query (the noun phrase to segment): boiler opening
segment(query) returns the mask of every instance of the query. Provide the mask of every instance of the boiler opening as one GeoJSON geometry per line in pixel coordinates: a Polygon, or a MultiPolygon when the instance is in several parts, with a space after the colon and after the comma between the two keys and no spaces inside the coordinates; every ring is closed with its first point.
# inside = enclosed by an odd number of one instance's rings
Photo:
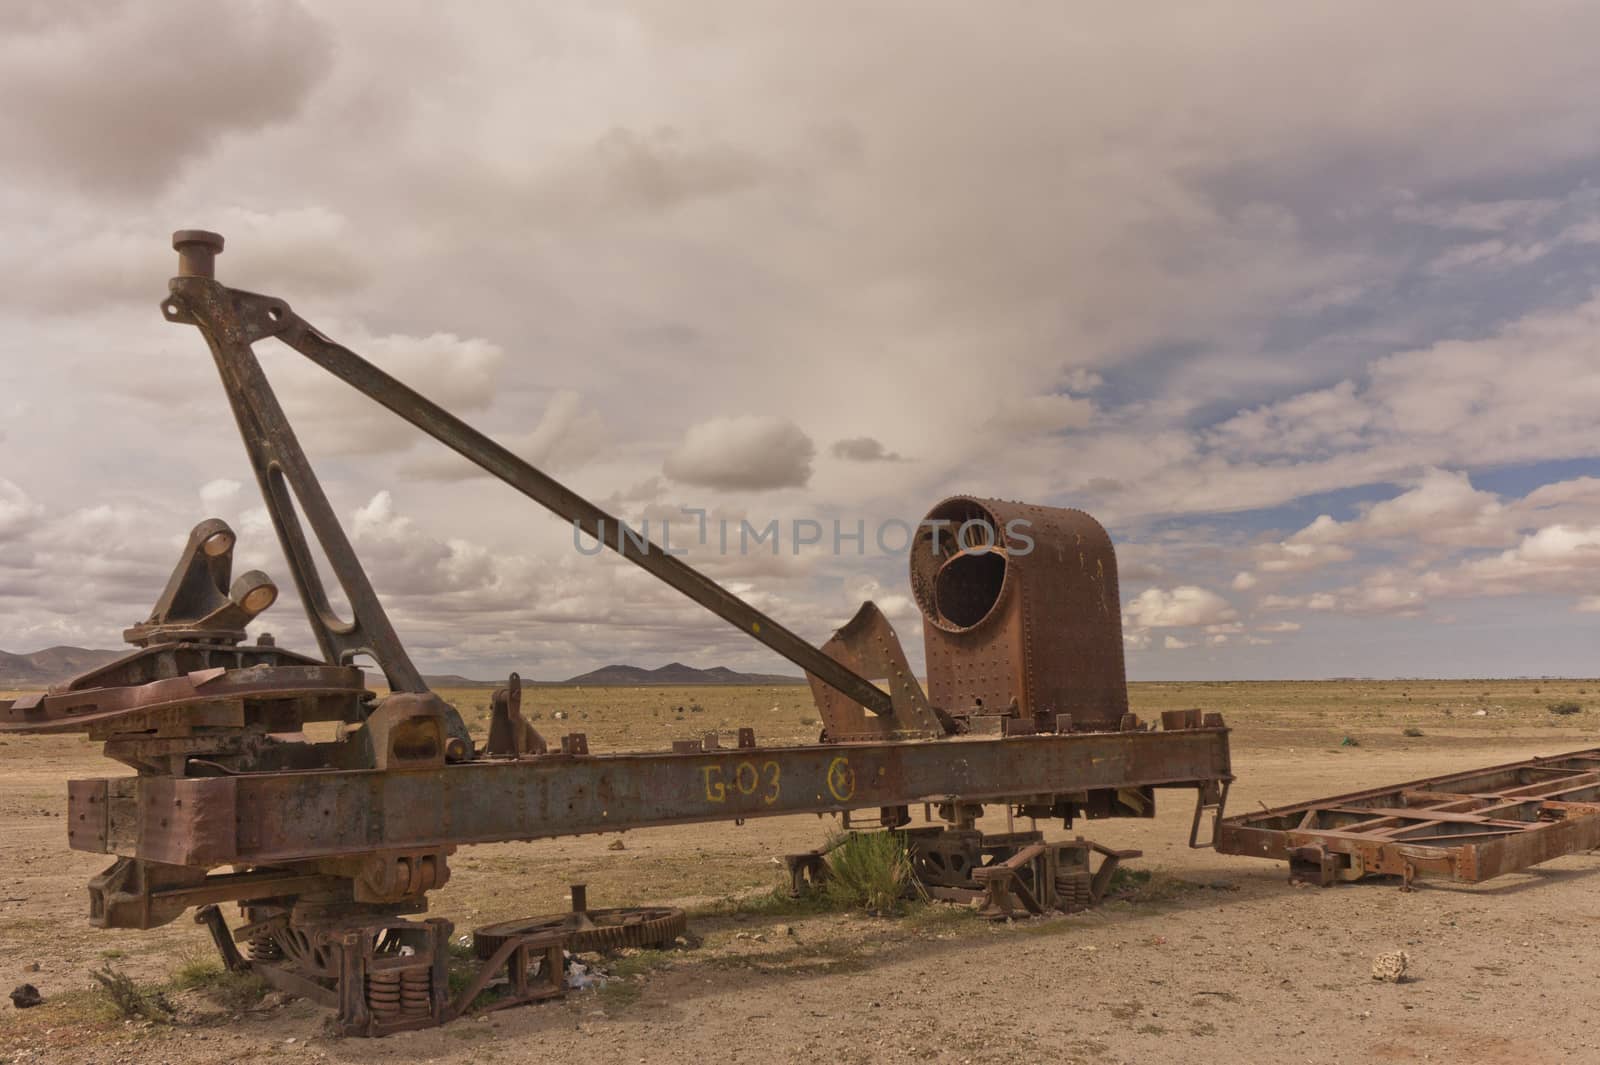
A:
{"type": "Polygon", "coordinates": [[[939,616],[949,624],[963,628],[970,628],[984,619],[999,599],[1005,579],[1007,562],[1004,554],[996,549],[978,553],[962,553],[951,558],[939,569],[935,583],[935,603],[939,616]]]}

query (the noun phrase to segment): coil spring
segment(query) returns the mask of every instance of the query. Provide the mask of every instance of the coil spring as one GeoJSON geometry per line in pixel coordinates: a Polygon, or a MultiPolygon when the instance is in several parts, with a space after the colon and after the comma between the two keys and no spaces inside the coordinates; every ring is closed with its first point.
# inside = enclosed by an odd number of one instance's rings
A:
{"type": "Polygon", "coordinates": [[[401,1012],[401,973],[397,970],[386,970],[381,972],[369,973],[367,979],[367,996],[369,1008],[376,1018],[392,1018],[401,1012]]]}
{"type": "Polygon", "coordinates": [[[284,956],[282,949],[270,931],[260,931],[250,937],[247,942],[247,954],[252,961],[269,962],[281,960],[284,956]]]}
{"type": "Polygon", "coordinates": [[[369,1009],[378,1019],[389,1019],[402,1015],[425,1015],[432,1011],[431,980],[430,966],[423,965],[404,969],[390,969],[368,974],[366,991],[369,1009]]]}
{"type": "Polygon", "coordinates": [[[1056,888],[1059,907],[1069,912],[1073,912],[1089,908],[1092,904],[1091,875],[1085,871],[1057,875],[1056,888]]]}
{"type": "Polygon", "coordinates": [[[421,966],[402,971],[401,988],[401,1002],[402,1012],[409,1014],[428,1014],[431,1009],[431,968],[421,966]]]}

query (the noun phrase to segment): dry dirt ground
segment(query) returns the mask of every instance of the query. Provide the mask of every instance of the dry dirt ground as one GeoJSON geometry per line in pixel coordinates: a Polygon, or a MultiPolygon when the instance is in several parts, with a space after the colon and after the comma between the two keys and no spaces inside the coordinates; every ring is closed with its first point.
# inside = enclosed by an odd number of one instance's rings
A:
{"type": "MultiPolygon", "coordinates": [[[[0,753],[0,979],[36,984],[46,1005],[18,1012],[0,1000],[0,1062],[641,1062],[904,1061],[963,1062],[1600,1062],[1600,1035],[1591,1024],[1593,958],[1600,957],[1600,857],[1580,854],[1478,887],[1432,886],[1407,894],[1383,883],[1291,889],[1282,866],[1185,848],[1190,806],[1172,792],[1154,820],[1081,823],[1076,829],[1114,846],[1143,848],[1152,878],[1132,895],[1088,914],[996,926],[937,903],[899,918],[771,912],[753,903],[777,881],[772,856],[817,845],[829,824],[809,817],[648,831],[601,837],[461,850],[432,908],[461,927],[564,908],[567,883],[587,882],[592,905],[674,901],[692,908],[701,947],[612,961],[617,977],[602,988],[429,1031],[367,1041],[329,1037],[322,1012],[302,1002],[267,1000],[220,1006],[206,991],[169,992],[180,1013],[173,1023],[128,1022],[112,1016],[86,974],[106,962],[153,987],[209,948],[187,919],[151,932],[97,931],[86,923],[84,883],[106,860],[66,849],[64,780],[116,771],[79,737],[6,738],[0,753]],[[1409,952],[1414,980],[1388,985],[1370,979],[1373,956],[1398,947],[1409,952]]],[[[1365,682],[1133,685],[1140,714],[1193,705],[1222,711],[1234,727],[1235,811],[1599,744],[1600,681],[1365,682]],[[1571,699],[1584,712],[1557,717],[1546,706],[1571,699]]],[[[669,739],[752,722],[763,741],[805,740],[816,728],[805,688],[532,690],[526,700],[548,734],[583,729],[596,749],[665,746],[669,739]]],[[[487,691],[447,692],[480,729],[487,691]]]]}

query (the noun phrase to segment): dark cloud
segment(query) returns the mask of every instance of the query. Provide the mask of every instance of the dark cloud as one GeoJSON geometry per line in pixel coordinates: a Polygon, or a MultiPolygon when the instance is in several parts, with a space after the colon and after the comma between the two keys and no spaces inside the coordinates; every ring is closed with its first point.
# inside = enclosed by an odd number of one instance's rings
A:
{"type": "Polygon", "coordinates": [[[326,29],[293,0],[262,0],[238,4],[217,4],[199,0],[177,0],[157,4],[129,3],[102,9],[91,18],[75,17],[70,9],[55,21],[30,4],[31,17],[18,17],[0,47],[0,96],[10,101],[0,121],[11,165],[48,179],[53,186],[75,185],[95,193],[149,195],[173,178],[191,158],[201,155],[230,133],[246,132],[293,117],[326,70],[332,47],[326,29]]]}
{"type": "Polygon", "coordinates": [[[669,478],[682,483],[728,491],[756,491],[805,486],[810,479],[815,446],[811,438],[792,421],[774,416],[746,416],[715,419],[690,427],[680,445],[663,461],[663,471],[669,478]]]}
{"type": "Polygon", "coordinates": [[[838,440],[831,445],[830,452],[835,458],[857,462],[902,461],[902,456],[895,452],[888,451],[881,442],[872,437],[862,436],[838,440]]]}

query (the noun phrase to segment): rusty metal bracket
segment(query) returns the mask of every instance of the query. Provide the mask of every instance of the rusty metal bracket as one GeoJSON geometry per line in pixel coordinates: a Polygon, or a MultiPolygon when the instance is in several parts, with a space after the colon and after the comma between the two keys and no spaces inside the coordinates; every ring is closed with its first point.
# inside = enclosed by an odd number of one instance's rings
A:
{"type": "Polygon", "coordinates": [[[1192,849],[1210,849],[1214,847],[1223,818],[1231,780],[1206,781],[1197,788],[1195,806],[1187,845],[1192,849]],[[1202,841],[1199,836],[1202,820],[1207,812],[1212,813],[1210,838],[1202,841]]]}

